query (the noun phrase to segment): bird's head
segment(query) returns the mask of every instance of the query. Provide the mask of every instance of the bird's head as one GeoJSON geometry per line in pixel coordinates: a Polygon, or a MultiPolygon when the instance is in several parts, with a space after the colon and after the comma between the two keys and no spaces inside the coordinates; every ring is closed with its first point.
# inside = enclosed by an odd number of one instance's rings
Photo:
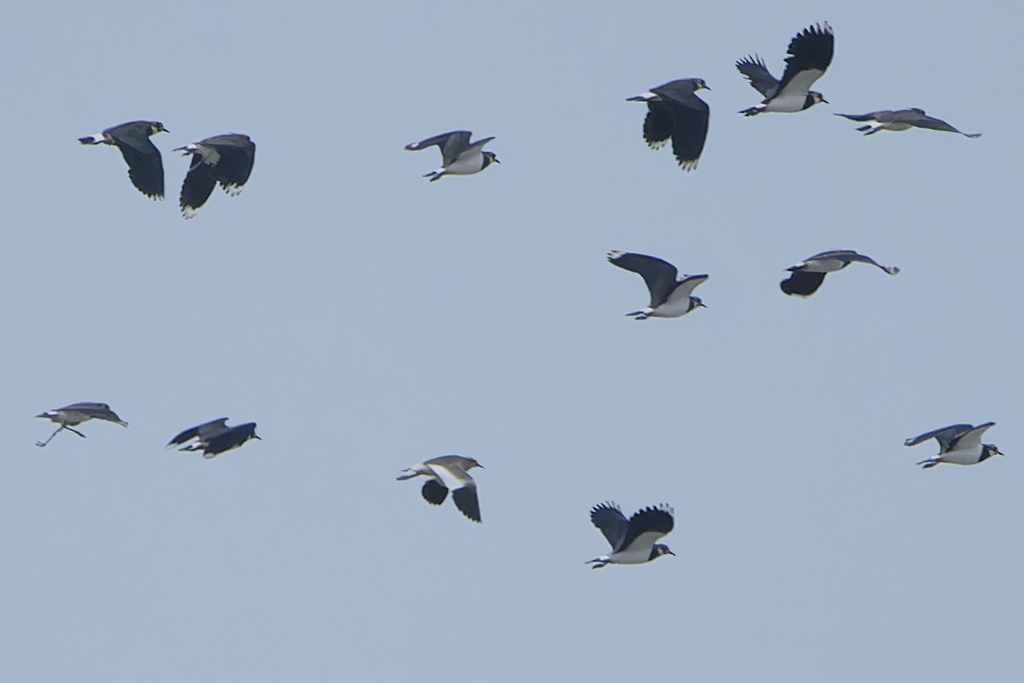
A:
{"type": "Polygon", "coordinates": [[[992,455],[1006,455],[998,450],[997,446],[990,444],[983,444],[984,447],[989,450],[992,455]]]}
{"type": "Polygon", "coordinates": [[[473,468],[483,468],[483,466],[477,462],[474,458],[466,458],[466,464],[464,469],[468,471],[473,468]]]}
{"type": "Polygon", "coordinates": [[[163,125],[161,122],[150,122],[150,128],[149,135],[153,135],[159,132],[169,132],[163,125]]]}
{"type": "Polygon", "coordinates": [[[820,103],[824,103],[828,104],[828,102],[823,96],[820,92],[814,91],[810,91],[808,93],[812,100],[812,105],[820,103]]]}
{"type": "Polygon", "coordinates": [[[675,553],[672,552],[667,545],[661,544],[655,544],[654,547],[655,554],[655,558],[664,555],[671,555],[675,556],[675,553]]]}
{"type": "Polygon", "coordinates": [[[706,89],[710,90],[706,83],[703,79],[697,78],[693,79],[694,87],[694,92],[702,89],[706,89]]]}
{"type": "Polygon", "coordinates": [[[488,163],[501,163],[497,158],[495,153],[487,151],[484,151],[483,154],[488,161],[488,163]]]}
{"type": "Polygon", "coordinates": [[[707,308],[707,307],[702,301],[699,297],[690,297],[691,306],[689,308],[694,309],[698,307],[702,307],[707,308]]]}
{"type": "Polygon", "coordinates": [[[241,443],[250,439],[262,440],[255,432],[256,427],[256,423],[248,423],[240,427],[245,430],[245,435],[246,437],[241,443]]]}

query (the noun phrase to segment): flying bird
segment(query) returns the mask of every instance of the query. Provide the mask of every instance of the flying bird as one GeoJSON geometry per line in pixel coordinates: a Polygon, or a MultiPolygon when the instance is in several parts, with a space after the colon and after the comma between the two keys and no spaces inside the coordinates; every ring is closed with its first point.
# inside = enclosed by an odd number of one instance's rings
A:
{"type": "Polygon", "coordinates": [[[942,120],[926,115],[924,110],[916,108],[898,110],[884,110],[872,112],[863,115],[835,114],[857,122],[866,122],[866,125],[856,128],[867,135],[872,135],[880,130],[903,131],[913,127],[957,133],[973,139],[981,138],[981,133],[971,134],[964,133],[942,120]]]}
{"type": "Polygon", "coordinates": [[[478,173],[493,163],[500,163],[494,153],[482,149],[484,145],[495,138],[490,137],[470,143],[472,133],[468,131],[453,131],[404,146],[406,150],[414,151],[437,145],[442,152],[442,167],[425,175],[432,183],[445,175],[468,175],[478,173]]]}
{"type": "Polygon", "coordinates": [[[247,135],[231,133],[212,137],[175,149],[192,155],[191,164],[181,189],[180,205],[184,218],[191,219],[207,200],[218,182],[229,196],[236,196],[241,193],[252,171],[256,146],[247,135]]]}
{"type": "Polygon", "coordinates": [[[247,423],[230,427],[225,424],[229,418],[220,418],[183,431],[176,436],[167,444],[166,449],[177,447],[181,451],[195,451],[202,450],[204,458],[211,459],[222,453],[239,447],[247,441],[253,439],[262,440],[255,434],[256,423],[247,423]]]}
{"type": "Polygon", "coordinates": [[[823,282],[827,273],[839,271],[854,262],[861,262],[876,266],[890,275],[895,275],[899,273],[899,268],[883,266],[879,264],[872,259],[850,250],[835,250],[820,253],[808,258],[804,261],[787,269],[792,272],[790,277],[780,283],[781,290],[787,294],[806,298],[816,292],[823,282]]]}
{"type": "Polygon", "coordinates": [[[602,533],[612,547],[612,552],[589,561],[594,569],[603,567],[609,564],[635,564],[646,563],[666,554],[674,555],[667,545],[655,543],[661,538],[671,532],[674,525],[672,508],[664,504],[657,507],[648,507],[637,512],[627,521],[617,504],[609,502],[596,505],[591,512],[591,521],[602,533]]]}
{"type": "Polygon", "coordinates": [[[700,299],[691,295],[694,288],[708,279],[706,274],[687,276],[677,281],[677,268],[662,259],[646,255],[616,251],[611,251],[608,255],[609,262],[621,268],[641,274],[650,292],[650,305],[641,310],[626,314],[638,320],[644,320],[650,317],[672,318],[681,316],[699,307],[706,307],[700,299]]]}
{"type": "Polygon", "coordinates": [[[627,98],[627,101],[642,101],[647,103],[648,110],[643,129],[644,138],[651,149],[660,149],[671,139],[674,154],[682,169],[689,171],[697,167],[706,139],[709,117],[709,105],[694,94],[700,89],[709,89],[703,79],[688,78],[669,82],[637,96],[627,98]]]}
{"type": "Polygon", "coordinates": [[[129,177],[134,186],[145,195],[154,199],[164,199],[164,179],[162,159],[159,151],[148,137],[161,131],[168,132],[161,122],[135,121],[109,128],[96,135],[78,138],[83,145],[94,145],[99,144],[116,145],[121,152],[129,168],[129,177]]]}
{"type": "Polygon", "coordinates": [[[979,463],[994,455],[1003,455],[995,445],[981,443],[982,434],[996,423],[988,422],[976,427],[968,424],[958,424],[935,430],[905,441],[905,446],[914,446],[935,437],[940,446],[939,454],[931,458],[916,463],[926,469],[943,462],[961,465],[971,465],[979,463]]]}
{"type": "Polygon", "coordinates": [[[404,480],[423,475],[428,478],[421,490],[424,500],[433,505],[442,505],[450,488],[455,506],[469,519],[479,523],[481,519],[475,481],[466,471],[476,467],[483,468],[475,459],[454,455],[447,455],[433,458],[405,469],[396,480],[404,480]]]}
{"type": "Polygon", "coordinates": [[[736,62],[737,69],[750,80],[750,84],[766,98],[758,105],[739,112],[749,117],[764,112],[800,112],[820,102],[827,102],[820,92],[810,91],[811,85],[822,76],[830,64],[833,56],[834,38],[831,27],[826,21],[823,26],[810,26],[793,38],[789,46],[785,70],[781,81],[775,79],[768,70],[764,61],[757,55],[747,57],[736,62]]]}
{"type": "Polygon", "coordinates": [[[61,426],[44,441],[35,443],[39,447],[44,447],[61,431],[65,429],[85,438],[84,434],[72,428],[74,425],[78,425],[92,419],[98,419],[117,423],[124,427],[129,425],[123,421],[105,403],[87,402],[82,402],[69,405],[61,408],[45,412],[35,417],[48,419],[61,426]]]}

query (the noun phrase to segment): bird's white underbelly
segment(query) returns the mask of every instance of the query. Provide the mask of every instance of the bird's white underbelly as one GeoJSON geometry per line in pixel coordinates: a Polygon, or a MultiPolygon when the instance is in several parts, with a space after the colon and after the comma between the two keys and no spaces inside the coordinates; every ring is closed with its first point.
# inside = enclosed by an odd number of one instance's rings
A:
{"type": "Polygon", "coordinates": [[[651,546],[647,546],[641,549],[630,548],[621,552],[611,554],[611,562],[619,564],[635,564],[644,563],[650,560],[651,550],[651,546]]]}
{"type": "Polygon", "coordinates": [[[783,95],[770,100],[765,105],[765,111],[770,112],[781,112],[790,113],[802,111],[807,99],[806,93],[802,93],[797,95],[783,95]]]}
{"type": "Polygon", "coordinates": [[[682,316],[689,311],[690,301],[689,296],[675,300],[670,300],[659,306],[651,313],[652,317],[662,317],[669,318],[682,316]]]}
{"type": "Polygon", "coordinates": [[[941,459],[945,462],[954,464],[967,465],[977,464],[982,454],[982,448],[979,444],[976,448],[964,449],[949,451],[941,455],[941,459]]]}
{"type": "Polygon", "coordinates": [[[482,170],[484,157],[482,153],[478,153],[467,157],[460,157],[445,169],[446,174],[459,175],[463,175],[474,174],[482,170]]]}

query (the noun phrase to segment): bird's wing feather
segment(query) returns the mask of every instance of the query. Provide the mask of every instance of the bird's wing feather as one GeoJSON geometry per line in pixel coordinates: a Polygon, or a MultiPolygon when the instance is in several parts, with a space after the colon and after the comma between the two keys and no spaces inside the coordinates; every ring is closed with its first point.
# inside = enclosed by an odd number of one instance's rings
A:
{"type": "Polygon", "coordinates": [[[123,422],[109,407],[107,404],[97,403],[79,403],[67,408],[88,416],[93,419],[97,419],[109,421],[121,424],[127,427],[127,423],[123,422]]]}
{"type": "Polygon", "coordinates": [[[990,422],[969,429],[953,439],[950,444],[950,448],[956,448],[956,449],[977,447],[981,445],[981,440],[984,432],[996,423],[990,422]]]}
{"type": "Polygon", "coordinates": [[[789,278],[780,283],[781,290],[789,295],[807,297],[815,293],[824,281],[826,273],[820,272],[812,272],[800,270],[792,271],[789,278]]]}
{"type": "Polygon", "coordinates": [[[463,139],[467,145],[471,136],[471,131],[452,131],[447,133],[441,134],[416,142],[406,145],[405,149],[413,151],[421,150],[434,145],[442,147],[453,137],[463,139]]]}
{"type": "Polygon", "coordinates": [[[253,434],[255,425],[250,423],[229,428],[209,438],[204,453],[204,457],[210,457],[231,450],[240,446],[248,440],[253,434]]]}
{"type": "Polygon", "coordinates": [[[888,110],[884,110],[882,111],[872,112],[861,115],[854,115],[839,113],[834,114],[857,122],[874,121],[884,122],[887,118],[891,119],[893,112],[888,110]]]}
{"type": "Polygon", "coordinates": [[[452,494],[453,500],[457,508],[468,518],[476,522],[481,522],[481,518],[477,494],[476,486],[472,484],[452,490],[452,494]]]}
{"type": "Polygon", "coordinates": [[[670,106],[673,119],[672,136],[673,152],[679,164],[688,170],[695,168],[703,149],[707,135],[709,119],[709,107],[704,101],[694,95],[690,95],[683,101],[675,97],[665,102],[670,106]]]}
{"type": "Polygon", "coordinates": [[[208,438],[216,434],[227,430],[226,424],[227,418],[219,418],[183,431],[177,435],[167,444],[166,448],[170,448],[182,445],[196,438],[208,438]]]}
{"type": "Polygon", "coordinates": [[[198,153],[193,155],[191,168],[187,173],[182,185],[179,202],[180,207],[185,214],[189,216],[205,204],[216,185],[217,180],[214,175],[213,167],[202,162],[202,156],[198,153]]]}
{"type": "Polygon", "coordinates": [[[706,273],[700,275],[686,276],[675,288],[669,295],[666,300],[668,302],[684,299],[688,299],[691,295],[695,287],[706,281],[709,277],[706,273]]]}
{"type": "Polygon", "coordinates": [[[651,294],[651,306],[662,305],[676,285],[677,270],[675,266],[661,259],[641,254],[617,252],[612,252],[608,258],[611,263],[621,268],[640,274],[643,278],[651,294]]]}
{"type": "Polygon", "coordinates": [[[440,505],[446,498],[448,493],[448,489],[435,479],[428,478],[421,490],[423,498],[429,503],[433,505],[440,505]]]}
{"type": "Polygon", "coordinates": [[[778,90],[779,82],[768,70],[763,60],[760,57],[756,56],[749,56],[736,62],[737,69],[745,76],[749,79],[751,85],[767,99],[773,96],[778,90]]]}
{"type": "Polygon", "coordinates": [[[642,535],[651,534],[653,542],[672,531],[674,524],[671,508],[660,506],[656,508],[649,507],[639,511],[630,518],[626,535],[621,544],[614,550],[618,551],[627,547],[642,535]]]}
{"type": "Polygon", "coordinates": [[[462,468],[454,464],[448,464],[444,462],[438,462],[436,458],[434,461],[429,461],[425,463],[438,479],[448,488],[454,490],[462,487],[475,485],[473,478],[462,468]]]}
{"type": "Polygon", "coordinates": [[[144,131],[149,128],[147,123],[145,128],[137,125],[122,127],[118,130],[110,131],[111,136],[128,166],[130,179],[137,189],[145,195],[156,198],[164,196],[164,178],[161,154],[144,131]]]}
{"type": "Polygon", "coordinates": [[[670,106],[664,102],[654,100],[647,102],[649,110],[645,119],[643,129],[644,139],[651,148],[660,148],[671,135],[673,127],[673,118],[670,106]]]}
{"type": "Polygon", "coordinates": [[[220,182],[226,191],[235,188],[241,188],[247,181],[254,165],[255,145],[247,135],[229,134],[205,140],[201,143],[214,147],[221,157],[211,171],[215,179],[220,182]]]}
{"type": "Polygon", "coordinates": [[[778,95],[781,91],[797,92],[806,92],[814,82],[825,72],[832,60],[834,48],[834,37],[827,21],[823,26],[812,26],[805,29],[791,40],[788,50],[789,55],[786,59],[786,68],[779,85],[778,95]]]}
{"type": "Polygon", "coordinates": [[[617,505],[609,502],[596,505],[591,512],[591,522],[602,532],[614,552],[620,546],[628,531],[629,523],[617,505]]]}
{"type": "Polygon", "coordinates": [[[916,117],[912,120],[906,121],[916,127],[940,131],[957,133],[969,137],[979,137],[981,134],[970,134],[964,133],[955,127],[940,119],[925,115],[922,111],[921,115],[916,117]]]}
{"type": "Polygon", "coordinates": [[[940,454],[948,450],[951,443],[956,439],[973,428],[971,424],[957,424],[930,431],[913,438],[910,438],[904,441],[905,446],[915,446],[934,437],[940,443],[940,454]]]}

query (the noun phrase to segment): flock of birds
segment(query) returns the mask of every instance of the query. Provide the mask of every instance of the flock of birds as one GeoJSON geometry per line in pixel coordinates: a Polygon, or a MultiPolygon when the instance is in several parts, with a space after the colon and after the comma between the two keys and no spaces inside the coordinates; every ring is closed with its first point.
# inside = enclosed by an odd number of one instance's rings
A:
{"type": "MultiPolygon", "coordinates": [[[[740,111],[745,117],[766,113],[796,113],[826,101],[821,93],[809,90],[831,64],[835,42],[829,23],[807,27],[790,41],[783,78],[775,79],[760,56],[746,56],[735,65],[764,98],[759,104],[740,111]]],[[[627,100],[645,102],[649,109],[643,125],[643,139],[655,150],[670,142],[679,165],[687,171],[696,169],[708,132],[709,106],[695,94],[708,86],[702,78],[677,79],[627,100]]],[[[192,218],[219,183],[230,196],[240,193],[252,172],[256,146],[247,135],[230,133],[209,138],[174,149],[193,156],[179,196],[183,217],[192,218]]],[[[667,505],[643,508],[627,519],[616,503],[604,502],[591,509],[591,521],[607,539],[612,551],[587,562],[596,569],[611,564],[641,564],[673,552],[658,541],[674,529],[673,509],[667,505]]],[[[651,317],[676,318],[706,305],[692,291],[709,278],[708,274],[678,276],[677,267],[657,257],[612,250],[607,257],[613,265],[641,275],[650,293],[649,305],[628,315],[642,321],[651,317]]],[[[108,128],[103,133],[78,139],[85,145],[116,145],[127,163],[131,182],[143,194],[156,200],[164,197],[164,177],[161,154],[149,137],[166,130],[160,121],[135,121],[108,128]]],[[[483,466],[473,458],[448,455],[425,460],[402,471],[397,480],[426,477],[420,493],[430,505],[442,505],[451,490],[454,505],[471,521],[482,522],[476,484],[469,471],[483,466]]],[[[980,441],[993,422],[978,425],[958,424],[928,432],[904,441],[908,448],[934,438],[940,446],[939,454],[917,463],[927,469],[941,463],[972,465],[1002,453],[994,446],[980,441]]],[[[471,131],[453,131],[406,145],[406,150],[417,151],[437,145],[442,155],[441,167],[424,175],[433,182],[447,175],[472,175],[499,161],[494,153],[482,149],[493,137],[471,142],[471,131]]],[[[893,276],[900,271],[851,250],[833,250],[816,254],[789,268],[790,276],[779,284],[785,294],[807,298],[820,288],[826,275],[858,262],[872,265],[893,276]]],[[[209,459],[258,438],[254,422],[229,427],[224,417],[184,430],[171,439],[166,448],[201,452],[209,459]]],[[[922,109],[879,110],[862,115],[836,114],[865,125],[857,129],[869,136],[881,130],[902,131],[913,127],[957,133],[973,139],[981,135],[963,133],[944,121],[926,115],[922,109]]],[[[94,418],[128,427],[105,403],[82,402],[37,415],[58,424],[57,430],[36,445],[43,448],[63,429],[85,438],[75,427],[94,418]]]]}

